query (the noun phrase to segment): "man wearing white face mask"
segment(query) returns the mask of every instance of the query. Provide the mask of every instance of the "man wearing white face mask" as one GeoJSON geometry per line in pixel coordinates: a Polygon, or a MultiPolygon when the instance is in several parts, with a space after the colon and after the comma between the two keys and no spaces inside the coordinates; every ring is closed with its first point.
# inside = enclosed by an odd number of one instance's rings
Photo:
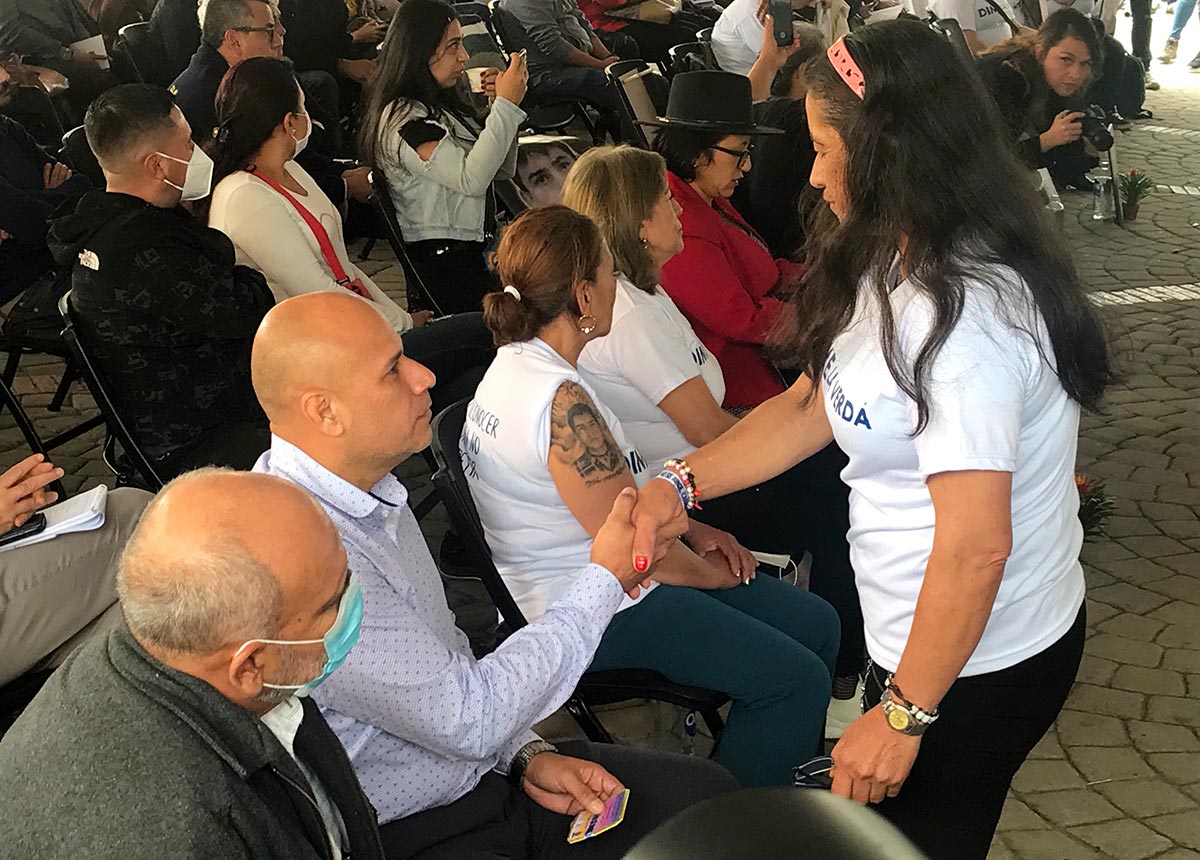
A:
{"type": "Polygon", "coordinates": [[[344,750],[314,704],[301,694],[327,679],[358,641],[363,600],[329,516],[303,491],[280,478],[211,469],[190,473],[167,486],[149,505],[122,558],[117,583],[125,623],[76,652],[53,677],[7,735],[0,750],[0,854],[54,860],[92,856],[119,856],[126,860],[384,860],[376,820],[344,750]]]}
{"type": "Polygon", "coordinates": [[[84,341],[90,347],[117,406],[162,475],[170,477],[196,465],[215,464],[247,469],[270,444],[266,421],[249,383],[249,354],[254,331],[274,300],[260,273],[235,263],[234,246],[221,232],[205,227],[179,204],[208,196],[214,167],[206,154],[192,143],[188,124],[165,91],[146,84],[127,84],[106,92],[91,105],[85,123],[89,142],[106,174],[107,191],[92,191],[81,198],[74,212],[52,222],[48,242],[59,264],[72,266],[72,303],[84,341]]]}

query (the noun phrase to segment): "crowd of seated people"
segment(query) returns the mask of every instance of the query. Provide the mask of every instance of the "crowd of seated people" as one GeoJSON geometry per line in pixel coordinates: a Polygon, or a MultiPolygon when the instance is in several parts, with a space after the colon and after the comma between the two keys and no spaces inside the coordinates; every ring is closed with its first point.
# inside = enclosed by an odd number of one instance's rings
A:
{"type": "MultiPolygon", "coordinates": [[[[102,529],[0,554],[8,590],[0,591],[0,682],[61,665],[0,746],[0,843],[52,860],[118,845],[127,858],[617,858],[678,810],[739,787],[784,785],[833,738],[833,791],[878,809],[934,860],[984,860],[1012,776],[1058,713],[1078,667],[1085,622],[1072,465],[1080,409],[1095,407],[1111,374],[1102,332],[1059,240],[1043,230],[1028,168],[1070,164],[1072,177],[1088,169],[1077,117],[1104,51],[1087,17],[1068,9],[980,54],[976,76],[941,34],[913,20],[861,24],[843,38],[795,21],[792,45],[778,45],[761,0],[733,0],[713,34],[721,70],[676,73],[661,117],[643,121],[651,147],[598,146],[578,157],[558,143],[518,153],[538,101],[579,101],[617,141],[622,100],[605,70],[625,54],[658,59],[692,24],[621,20],[605,2],[502,0],[491,10],[513,54],[469,86],[459,10],[441,0],[159,0],[150,30],[174,35],[174,83],[69,82],[106,187],[93,188],[3,118],[0,169],[16,200],[36,199],[37,224],[0,224],[0,257],[69,275],[71,315],[114,404],[167,487],[114,493],[102,529]],[[459,629],[398,468],[430,446],[432,417],[470,399],[458,452],[496,569],[528,623],[485,654],[459,629]],[[711,760],[540,738],[533,728],[568,702],[587,671],[653,670],[672,682],[726,694],[732,703],[711,760]],[[350,204],[377,229],[366,203],[386,187],[405,252],[439,309],[405,306],[350,255],[350,204]],[[567,851],[572,815],[599,810],[625,788],[632,798],[620,829],[567,851]],[[763,573],[756,552],[813,560],[807,588],[763,573]],[[933,186],[940,206],[901,211],[933,186]],[[526,212],[495,192],[511,179],[526,212]]],[[[0,0],[0,36],[41,34],[58,47],[17,50],[33,60],[84,63],[68,46],[101,30],[69,0],[0,0]]],[[[0,531],[51,503],[62,471],[37,454],[0,476],[0,531]]],[[[973,49],[993,42],[976,14],[973,49]]],[[[112,6],[104,22],[135,14],[112,6]]]]}

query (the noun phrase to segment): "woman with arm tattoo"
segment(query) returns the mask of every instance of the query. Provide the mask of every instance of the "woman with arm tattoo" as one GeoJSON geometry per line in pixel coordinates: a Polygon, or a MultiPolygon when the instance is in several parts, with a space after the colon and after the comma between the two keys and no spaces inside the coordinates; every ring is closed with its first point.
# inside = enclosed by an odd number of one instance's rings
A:
{"type": "MultiPolygon", "coordinates": [[[[592,221],[564,207],[543,207],[525,212],[505,231],[497,254],[504,290],[485,297],[484,314],[500,348],[471,405],[459,448],[495,562],[525,615],[535,617],[565,589],[586,558],[591,541],[620,490],[642,484],[656,472],[628,442],[615,416],[598,400],[578,372],[577,361],[585,345],[608,332],[616,288],[611,255],[592,221]]],[[[725,691],[735,701],[715,757],[746,785],[790,784],[791,768],[818,752],[839,636],[836,614],[819,598],[769,577],[753,578],[754,558],[727,533],[689,521],[684,543],[676,541],[647,573],[653,584],[630,595],[610,625],[593,660],[592,669],[648,668],[677,682],[725,691]]]]}

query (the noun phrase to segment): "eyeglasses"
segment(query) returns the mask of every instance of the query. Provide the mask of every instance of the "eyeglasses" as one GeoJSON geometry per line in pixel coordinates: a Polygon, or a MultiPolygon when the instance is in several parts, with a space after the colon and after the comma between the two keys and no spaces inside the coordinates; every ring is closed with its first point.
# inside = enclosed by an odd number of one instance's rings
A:
{"type": "Polygon", "coordinates": [[[738,170],[745,170],[748,168],[752,154],[752,147],[745,150],[737,150],[715,145],[710,148],[739,158],[736,165],[738,170]]]}
{"type": "Polygon", "coordinates": [[[237,32],[250,33],[274,33],[278,31],[278,25],[274,25],[263,27],[240,27],[230,28],[237,32]]]}

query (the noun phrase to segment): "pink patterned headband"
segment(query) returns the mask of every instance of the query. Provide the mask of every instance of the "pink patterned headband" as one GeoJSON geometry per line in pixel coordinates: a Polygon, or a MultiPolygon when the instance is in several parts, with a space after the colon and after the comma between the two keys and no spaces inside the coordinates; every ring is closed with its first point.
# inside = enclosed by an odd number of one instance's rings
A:
{"type": "Polygon", "coordinates": [[[845,41],[844,37],[837,40],[828,50],[827,55],[834,69],[850,89],[862,100],[865,95],[865,79],[861,70],[845,46],[845,41]]]}

